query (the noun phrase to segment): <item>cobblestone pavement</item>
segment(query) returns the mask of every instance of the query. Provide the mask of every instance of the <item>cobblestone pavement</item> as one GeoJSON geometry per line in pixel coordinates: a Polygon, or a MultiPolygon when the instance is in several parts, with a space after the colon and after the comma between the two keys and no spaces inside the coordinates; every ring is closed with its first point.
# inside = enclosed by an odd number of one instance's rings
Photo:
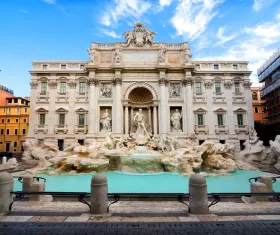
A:
{"type": "Polygon", "coordinates": [[[30,223],[0,222],[0,235],[18,235],[22,234],[27,235],[59,235],[65,234],[69,235],[76,234],[83,235],[87,234],[96,235],[168,235],[235,235],[265,235],[280,234],[280,221],[245,221],[241,222],[193,222],[185,223],[187,222],[175,223],[170,222],[154,223],[99,223],[95,222],[91,223],[44,223],[36,222],[30,223]]]}

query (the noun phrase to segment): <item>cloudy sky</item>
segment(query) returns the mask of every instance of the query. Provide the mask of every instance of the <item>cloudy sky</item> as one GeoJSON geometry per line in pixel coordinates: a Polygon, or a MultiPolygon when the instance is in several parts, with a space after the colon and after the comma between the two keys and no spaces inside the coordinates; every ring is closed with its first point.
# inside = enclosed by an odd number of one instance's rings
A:
{"type": "Polygon", "coordinates": [[[247,60],[251,63],[249,67],[253,72],[250,78],[256,87],[258,85],[257,81],[256,70],[280,45],[280,0],[110,0],[0,0],[0,71],[0,83],[14,90],[16,96],[30,96],[30,90],[29,82],[30,78],[31,62],[38,60],[89,60],[86,50],[90,45],[90,41],[105,42],[125,41],[121,33],[131,28],[134,23],[140,20],[149,28],[156,32],[155,41],[168,42],[177,42],[188,41],[193,55],[193,60],[233,60],[238,59],[247,60]]]}

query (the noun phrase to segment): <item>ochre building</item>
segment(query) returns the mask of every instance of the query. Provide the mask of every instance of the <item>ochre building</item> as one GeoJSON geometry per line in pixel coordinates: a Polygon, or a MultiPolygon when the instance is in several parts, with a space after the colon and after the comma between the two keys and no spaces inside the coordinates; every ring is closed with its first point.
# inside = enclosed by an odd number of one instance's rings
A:
{"type": "Polygon", "coordinates": [[[29,125],[30,103],[28,100],[18,97],[13,97],[9,98],[6,98],[6,104],[0,106],[0,152],[6,151],[13,152],[19,152],[23,151],[22,144],[25,140],[28,131],[29,125]]]}
{"type": "Polygon", "coordinates": [[[265,100],[260,94],[260,88],[256,87],[251,87],[252,99],[252,103],[253,113],[254,121],[257,122],[264,123],[266,120],[267,114],[265,111],[265,107],[263,106],[265,102],[265,100]]]}

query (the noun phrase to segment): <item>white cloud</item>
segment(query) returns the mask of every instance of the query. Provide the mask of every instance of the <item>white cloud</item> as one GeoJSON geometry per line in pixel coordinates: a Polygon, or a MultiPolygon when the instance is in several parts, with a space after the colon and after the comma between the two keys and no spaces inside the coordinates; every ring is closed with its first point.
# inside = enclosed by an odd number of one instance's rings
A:
{"type": "Polygon", "coordinates": [[[148,1],[138,0],[115,0],[115,4],[109,6],[106,12],[101,16],[101,20],[100,23],[104,25],[109,26],[111,25],[113,20],[116,23],[121,19],[129,17],[132,17],[138,20],[142,15],[150,9],[151,9],[152,5],[148,1]]]}
{"type": "Polygon", "coordinates": [[[207,34],[204,35],[199,37],[199,40],[197,45],[196,46],[197,49],[207,48],[212,42],[212,40],[210,40],[207,34]]]}
{"type": "Polygon", "coordinates": [[[56,4],[56,0],[43,0],[45,3],[50,4],[56,4]]]}
{"type": "Polygon", "coordinates": [[[121,38],[121,36],[116,34],[116,32],[112,30],[101,29],[100,27],[100,29],[102,32],[104,34],[111,37],[116,38],[121,38]]]}
{"type": "Polygon", "coordinates": [[[182,35],[187,41],[188,39],[192,40],[196,39],[201,33],[205,31],[209,22],[218,14],[214,10],[218,5],[224,2],[224,0],[181,0],[176,8],[176,14],[172,17],[171,22],[176,30],[178,35],[182,35]]]}
{"type": "Polygon", "coordinates": [[[159,0],[159,3],[161,7],[168,6],[174,1],[172,0],[159,0]]]}
{"type": "Polygon", "coordinates": [[[27,14],[28,12],[29,11],[19,9],[19,10],[16,11],[27,14]]]}
{"type": "Polygon", "coordinates": [[[275,18],[276,20],[280,20],[280,13],[278,13],[275,18]]]}
{"type": "Polygon", "coordinates": [[[217,30],[219,31],[217,32],[216,36],[219,40],[216,44],[216,45],[220,45],[224,44],[224,43],[229,41],[233,39],[237,36],[236,34],[228,35],[230,36],[225,36],[224,33],[226,29],[225,27],[221,27],[217,30]]]}
{"type": "Polygon", "coordinates": [[[273,3],[275,0],[254,0],[254,2],[253,7],[254,11],[258,12],[259,11],[273,3]]]}

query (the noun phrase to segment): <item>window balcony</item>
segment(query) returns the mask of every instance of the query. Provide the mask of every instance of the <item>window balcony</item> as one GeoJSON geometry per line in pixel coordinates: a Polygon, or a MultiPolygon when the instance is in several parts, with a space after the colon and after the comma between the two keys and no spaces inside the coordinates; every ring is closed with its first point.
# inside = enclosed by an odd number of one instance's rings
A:
{"type": "Polygon", "coordinates": [[[232,97],[233,101],[234,102],[245,102],[246,100],[243,92],[233,92],[233,99],[232,97]]]}
{"type": "Polygon", "coordinates": [[[57,92],[57,101],[68,101],[68,92],[57,92]]]}
{"type": "Polygon", "coordinates": [[[206,99],[205,92],[199,92],[201,93],[194,92],[193,95],[193,101],[198,103],[201,102],[206,102],[206,99]]]}
{"type": "Polygon", "coordinates": [[[87,101],[88,99],[88,92],[77,92],[76,97],[77,101],[87,101]]]}
{"type": "Polygon", "coordinates": [[[195,133],[198,134],[201,132],[205,133],[203,134],[208,134],[208,126],[206,125],[195,125],[195,133]]]}
{"type": "Polygon", "coordinates": [[[36,125],[35,128],[35,134],[42,133],[47,134],[48,132],[48,125],[44,124],[38,124],[40,125],[36,125]]]}
{"type": "Polygon", "coordinates": [[[245,134],[249,134],[249,126],[245,125],[235,125],[235,130],[236,134],[238,134],[242,132],[245,132],[245,134]]]}
{"type": "Polygon", "coordinates": [[[221,132],[225,132],[223,133],[228,134],[228,126],[226,125],[215,125],[215,133],[218,134],[221,132]]]}
{"type": "Polygon", "coordinates": [[[86,125],[75,125],[75,133],[78,134],[79,132],[83,132],[85,135],[88,131],[88,126],[86,125]]]}
{"type": "Polygon", "coordinates": [[[38,101],[48,101],[49,97],[49,92],[39,92],[37,97],[38,101]]]}
{"type": "Polygon", "coordinates": [[[59,134],[57,133],[62,132],[65,134],[67,134],[68,130],[68,125],[55,125],[55,134],[59,134]]]}

